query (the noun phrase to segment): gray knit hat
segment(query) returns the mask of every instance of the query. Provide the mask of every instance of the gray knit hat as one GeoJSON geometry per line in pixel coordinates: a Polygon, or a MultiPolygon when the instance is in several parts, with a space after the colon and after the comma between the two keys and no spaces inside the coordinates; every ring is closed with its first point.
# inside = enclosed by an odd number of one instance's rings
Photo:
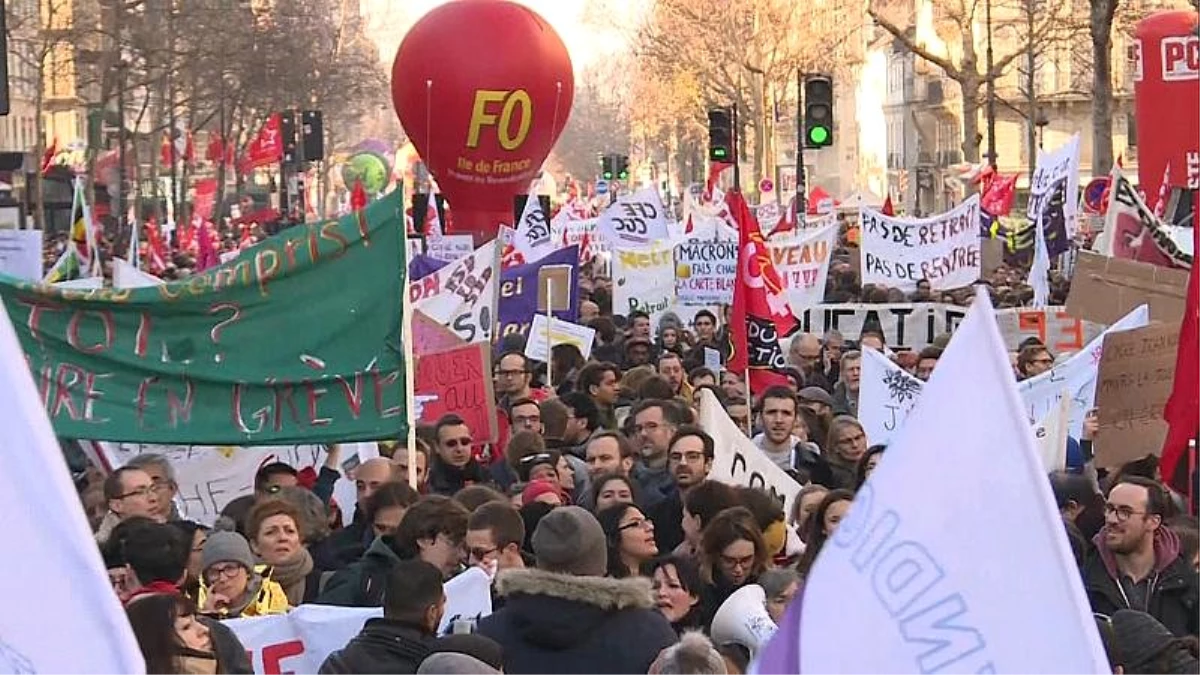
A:
{"type": "Polygon", "coordinates": [[[212,531],[205,543],[202,553],[202,570],[206,570],[212,565],[222,562],[237,562],[249,570],[253,570],[255,563],[255,558],[246,539],[241,535],[235,532],[225,531],[212,531]]]}
{"type": "Polygon", "coordinates": [[[580,576],[605,576],[607,568],[607,552],[605,535],[598,521],[589,511],[577,506],[564,506],[556,508],[541,519],[532,537],[532,545],[537,561],[537,567],[544,570],[580,576]]]}
{"type": "Polygon", "coordinates": [[[439,652],[430,655],[423,660],[416,671],[418,675],[430,674],[443,675],[488,675],[502,672],[501,671],[467,654],[452,652],[439,652]]]}

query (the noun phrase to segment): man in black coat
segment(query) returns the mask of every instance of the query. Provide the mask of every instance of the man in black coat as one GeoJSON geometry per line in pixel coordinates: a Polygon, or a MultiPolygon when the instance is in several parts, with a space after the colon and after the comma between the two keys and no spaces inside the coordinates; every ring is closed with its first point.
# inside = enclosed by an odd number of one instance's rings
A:
{"type": "Polygon", "coordinates": [[[655,609],[649,581],[644,578],[606,579],[607,553],[603,530],[592,514],[575,505],[555,508],[539,522],[531,540],[539,568],[509,570],[498,575],[497,592],[507,598],[504,608],[480,620],[477,632],[498,642],[504,650],[504,672],[515,673],[645,673],[662,650],[678,640],[669,622],[655,609]]]}
{"type": "Polygon", "coordinates": [[[361,632],[343,648],[330,654],[317,671],[322,674],[373,673],[414,674],[422,661],[429,656],[446,604],[441,572],[431,564],[418,560],[399,561],[392,569],[387,580],[382,618],[368,619],[361,632]]]}

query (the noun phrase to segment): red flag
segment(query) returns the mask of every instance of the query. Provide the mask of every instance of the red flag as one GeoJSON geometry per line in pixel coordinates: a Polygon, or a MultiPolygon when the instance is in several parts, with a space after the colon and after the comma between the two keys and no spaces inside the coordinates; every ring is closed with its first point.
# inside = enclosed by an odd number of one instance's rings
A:
{"type": "Polygon", "coordinates": [[[721,173],[733,166],[733,163],[711,162],[709,168],[709,172],[707,177],[705,190],[701,198],[705,201],[712,201],[715,189],[719,180],[721,173]]]}
{"type": "Polygon", "coordinates": [[[350,198],[350,205],[353,211],[360,211],[366,207],[368,200],[362,181],[360,179],[356,179],[350,198]]]}
{"type": "Polygon", "coordinates": [[[246,152],[239,165],[239,170],[244,174],[255,168],[281,162],[283,155],[283,145],[281,131],[281,114],[274,113],[269,116],[256,136],[246,148],[246,152]]]}
{"type": "MultiPolygon", "coordinates": [[[[1189,442],[1200,435],[1200,382],[1197,375],[1200,370],[1200,317],[1197,310],[1200,305],[1200,268],[1194,261],[1189,274],[1184,316],[1180,331],[1173,389],[1164,410],[1164,419],[1170,424],[1160,461],[1160,472],[1164,482],[1178,492],[1190,495],[1193,488],[1192,469],[1187,458],[1189,442]]],[[[1194,246],[1200,243],[1200,226],[1193,229],[1194,246]]],[[[1200,215],[1200,194],[1198,194],[1196,208],[1200,215]]]]}
{"type": "Polygon", "coordinates": [[[756,392],[775,384],[786,384],[788,379],[780,372],[787,366],[778,338],[791,334],[799,325],[789,306],[782,281],[775,268],[762,233],[740,191],[729,192],[726,198],[730,213],[739,226],[738,272],[734,292],[730,323],[731,354],[726,367],[731,371],[740,374],[749,370],[751,392],[756,392]]]}
{"type": "Polygon", "coordinates": [[[225,155],[225,145],[222,137],[220,133],[214,132],[210,134],[208,143],[205,154],[205,159],[210,162],[216,164],[221,162],[225,155]]]}
{"type": "Polygon", "coordinates": [[[155,218],[151,217],[145,225],[147,237],[147,253],[146,260],[148,269],[152,274],[159,275],[165,270],[169,256],[158,224],[155,218]]]}
{"type": "Polygon", "coordinates": [[[160,160],[161,164],[168,167],[173,165],[175,155],[173,146],[171,142],[169,134],[164,133],[160,147],[160,160]]]}
{"type": "Polygon", "coordinates": [[[208,221],[203,221],[199,228],[198,239],[198,253],[195,265],[195,272],[201,272],[219,264],[219,258],[213,243],[213,236],[210,230],[208,221]]]}
{"type": "Polygon", "coordinates": [[[889,217],[894,217],[895,215],[893,203],[889,192],[882,206],[881,211],[882,214],[889,217]]]}
{"type": "Polygon", "coordinates": [[[182,153],[184,161],[189,164],[193,164],[195,160],[195,153],[193,133],[189,130],[186,135],[186,142],[182,153]]]}
{"type": "Polygon", "coordinates": [[[40,170],[41,175],[45,176],[51,167],[54,157],[58,151],[58,139],[56,135],[49,147],[47,147],[43,155],[40,170]]]}
{"type": "Polygon", "coordinates": [[[1159,188],[1157,199],[1154,209],[1154,215],[1161,219],[1165,213],[1167,199],[1171,191],[1170,181],[1171,173],[1171,165],[1169,161],[1165,167],[1159,188]]]}
{"type": "Polygon", "coordinates": [[[1015,200],[1015,189],[1017,178],[1017,174],[1007,177],[997,175],[994,180],[991,180],[988,188],[983,194],[981,201],[981,207],[993,216],[1006,216],[1010,214],[1015,200]]]}

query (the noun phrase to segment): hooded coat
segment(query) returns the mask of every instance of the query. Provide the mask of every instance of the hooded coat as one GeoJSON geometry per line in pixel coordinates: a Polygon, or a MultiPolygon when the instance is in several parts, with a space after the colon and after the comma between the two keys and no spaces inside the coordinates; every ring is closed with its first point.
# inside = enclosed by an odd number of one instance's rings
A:
{"type": "Polygon", "coordinates": [[[361,559],[333,575],[326,583],[316,602],[322,604],[352,607],[375,607],[382,606],[384,590],[387,577],[391,570],[401,559],[382,537],[378,537],[370,545],[361,559]]]}
{"type": "Polygon", "coordinates": [[[477,632],[498,642],[504,650],[504,673],[645,673],[662,649],[678,641],[671,624],[654,607],[649,580],[642,578],[620,579],[567,575],[533,569],[507,571],[495,582],[498,594],[507,598],[502,609],[480,620],[477,632]]]}
{"type": "Polygon", "coordinates": [[[359,673],[374,673],[405,674],[416,673],[420,664],[430,653],[434,637],[415,624],[387,618],[374,618],[368,620],[360,633],[356,636],[342,649],[332,652],[317,670],[322,674],[359,673]]]}
{"type": "Polygon", "coordinates": [[[1115,555],[1106,545],[1103,529],[1092,539],[1093,547],[1082,571],[1086,593],[1094,612],[1110,616],[1119,609],[1132,609],[1148,613],[1160,622],[1177,637],[1197,635],[1200,630],[1200,584],[1197,573],[1180,555],[1180,542],[1177,535],[1167,527],[1159,527],[1154,538],[1155,566],[1149,578],[1148,601],[1145,606],[1131,606],[1118,583],[1119,575],[1115,555]]]}

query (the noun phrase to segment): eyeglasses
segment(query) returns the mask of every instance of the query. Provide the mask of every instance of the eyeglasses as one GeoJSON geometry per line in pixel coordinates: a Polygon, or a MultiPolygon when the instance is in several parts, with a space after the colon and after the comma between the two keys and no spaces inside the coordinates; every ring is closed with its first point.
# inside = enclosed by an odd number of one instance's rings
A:
{"type": "Polygon", "coordinates": [[[1053,359],[1049,358],[1037,358],[1039,359],[1034,359],[1030,361],[1030,363],[1042,365],[1049,365],[1053,363],[1053,359]]]}
{"type": "Polygon", "coordinates": [[[117,496],[117,499],[124,499],[137,496],[143,497],[147,497],[153,494],[156,490],[154,485],[146,485],[144,486],[123,494],[117,496]]]}
{"type": "Polygon", "coordinates": [[[736,569],[740,568],[745,569],[750,568],[754,564],[755,558],[753,555],[744,557],[737,558],[728,556],[722,554],[720,557],[721,564],[731,569],[736,569]]]}
{"type": "Polygon", "coordinates": [[[492,548],[472,548],[468,550],[469,560],[476,562],[481,562],[490,556],[496,553],[500,550],[497,546],[492,548]]]}
{"type": "Polygon", "coordinates": [[[524,466],[530,466],[543,463],[556,463],[556,458],[550,453],[538,453],[520,458],[519,463],[524,466]]]}
{"type": "Polygon", "coordinates": [[[1146,511],[1135,511],[1132,507],[1121,505],[1115,505],[1110,503],[1106,503],[1104,509],[1105,516],[1114,515],[1117,522],[1124,522],[1134,515],[1153,515],[1146,511]]]}
{"type": "Polygon", "coordinates": [[[682,453],[678,452],[673,452],[669,454],[669,461],[674,462],[681,462],[685,461],[689,463],[703,462],[705,458],[704,453],[696,451],[682,453]]]}
{"type": "Polygon", "coordinates": [[[161,492],[169,491],[174,485],[173,481],[158,479],[152,481],[151,487],[156,491],[161,492]]]}
{"type": "Polygon", "coordinates": [[[226,565],[215,565],[210,567],[205,573],[205,577],[211,582],[224,578],[234,578],[243,567],[237,564],[230,564],[226,565]]]}
{"type": "Polygon", "coordinates": [[[618,531],[623,531],[638,528],[651,531],[655,528],[651,520],[642,518],[644,519],[636,519],[618,527],[618,531]]]}

